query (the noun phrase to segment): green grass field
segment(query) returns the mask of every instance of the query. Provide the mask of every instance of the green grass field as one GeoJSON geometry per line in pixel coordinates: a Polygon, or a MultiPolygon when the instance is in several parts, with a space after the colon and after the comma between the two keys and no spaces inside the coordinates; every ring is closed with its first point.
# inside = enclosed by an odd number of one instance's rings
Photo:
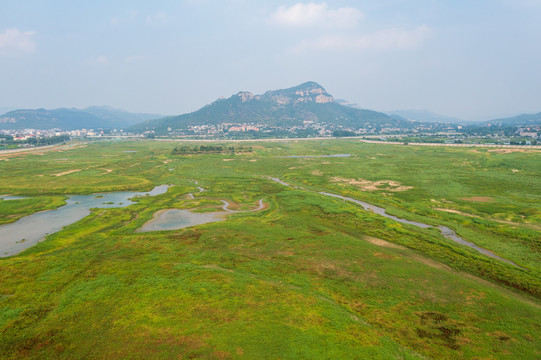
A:
{"type": "Polygon", "coordinates": [[[241,145],[254,147],[252,153],[171,155],[172,149],[181,143],[154,141],[96,143],[70,150],[0,158],[0,194],[27,195],[33,199],[0,201],[0,225],[28,214],[62,205],[65,195],[127,190],[148,190],[160,184],[174,185],[163,195],[142,198],[127,208],[97,209],[93,213],[16,256],[0,259],[0,358],[112,359],[116,358],[257,359],[535,359],[541,357],[541,181],[541,151],[368,144],[352,140],[245,142],[241,145]],[[173,231],[140,233],[134,232],[160,209],[202,206],[204,210],[221,205],[214,199],[226,199],[246,209],[262,198],[268,207],[261,211],[232,214],[224,221],[173,231]],[[460,236],[518,264],[520,268],[484,256],[444,238],[436,229],[422,229],[381,217],[351,203],[321,195],[318,190],[340,194],[379,205],[398,217],[453,228],[460,236]],[[352,157],[283,158],[292,155],[346,154],[352,157]],[[287,187],[267,179],[271,175],[304,189],[287,187]],[[207,191],[198,194],[194,180],[207,191]]]}

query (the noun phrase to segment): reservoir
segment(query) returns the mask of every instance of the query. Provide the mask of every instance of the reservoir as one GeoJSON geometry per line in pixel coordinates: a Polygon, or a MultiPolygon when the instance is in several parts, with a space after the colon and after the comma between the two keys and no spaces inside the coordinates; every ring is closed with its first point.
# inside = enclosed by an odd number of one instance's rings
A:
{"type": "Polygon", "coordinates": [[[125,207],[135,203],[129,199],[139,196],[155,196],[165,193],[169,187],[168,185],[160,185],[148,192],[135,192],[131,191],[85,195],[71,195],[66,201],[66,205],[54,210],[43,211],[24,217],[13,223],[6,224],[0,226],[0,257],[5,257],[17,254],[23,250],[32,246],[44,239],[45,236],[59,231],[65,226],[69,225],[78,221],[90,214],[92,208],[112,208],[125,207]]]}

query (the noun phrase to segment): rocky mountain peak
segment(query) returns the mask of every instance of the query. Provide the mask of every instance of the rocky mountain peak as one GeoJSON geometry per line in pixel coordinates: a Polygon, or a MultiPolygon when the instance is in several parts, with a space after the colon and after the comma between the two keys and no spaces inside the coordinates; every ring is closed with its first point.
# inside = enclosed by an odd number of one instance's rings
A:
{"type": "Polygon", "coordinates": [[[318,103],[329,103],[334,101],[334,97],[326,92],[324,88],[316,82],[310,81],[291,88],[273,91],[267,91],[262,97],[282,105],[288,104],[307,103],[313,102],[318,103]]]}
{"type": "Polygon", "coordinates": [[[246,102],[255,99],[255,95],[250,92],[245,91],[241,91],[236,94],[241,100],[241,102],[246,102]]]}

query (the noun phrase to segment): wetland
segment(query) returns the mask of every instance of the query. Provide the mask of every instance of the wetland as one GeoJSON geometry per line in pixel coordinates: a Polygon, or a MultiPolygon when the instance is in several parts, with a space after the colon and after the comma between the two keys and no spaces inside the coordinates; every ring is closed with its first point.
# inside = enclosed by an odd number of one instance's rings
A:
{"type": "MultiPolygon", "coordinates": [[[[0,163],[0,193],[26,198],[0,201],[1,226],[70,207],[74,213],[84,198],[89,201],[78,220],[54,230],[33,245],[0,259],[0,357],[7,359],[34,358],[100,358],[173,357],[215,359],[289,358],[522,359],[536,358],[540,355],[541,280],[541,211],[541,152],[493,152],[483,149],[371,144],[350,140],[253,142],[253,151],[231,154],[173,154],[178,142],[154,141],[100,142],[37,154],[27,153],[0,163]],[[158,196],[138,196],[162,184],[172,185],[158,196]],[[501,258],[494,258],[473,249],[472,244],[501,258]],[[126,197],[108,198],[119,193],[131,193],[126,197]],[[344,157],[326,157],[330,154],[352,154],[344,157]],[[453,235],[470,244],[456,243],[453,235]],[[192,215],[205,223],[185,218],[192,215]]],[[[27,227],[42,231],[52,219],[27,227]]]]}

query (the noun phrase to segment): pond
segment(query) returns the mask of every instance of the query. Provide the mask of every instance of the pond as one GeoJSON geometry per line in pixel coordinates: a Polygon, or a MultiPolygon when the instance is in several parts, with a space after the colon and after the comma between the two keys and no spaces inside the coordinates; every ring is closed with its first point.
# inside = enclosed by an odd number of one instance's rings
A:
{"type": "Polygon", "coordinates": [[[221,212],[195,213],[188,210],[168,209],[159,211],[154,214],[154,218],[146,223],[135,232],[165,231],[166,230],[177,230],[192,226],[205,224],[208,223],[226,220],[226,212],[221,212]]]}
{"type": "MultiPolygon", "coordinates": [[[[177,230],[197,225],[226,220],[228,213],[256,212],[262,210],[265,206],[261,198],[258,202],[258,207],[251,210],[231,210],[229,202],[223,200],[219,200],[223,203],[222,207],[223,211],[200,213],[192,212],[192,210],[168,209],[159,211],[154,214],[153,219],[148,221],[140,228],[135,231],[138,232],[163,231],[177,230]]],[[[199,188],[200,192],[204,191],[204,188],[199,188]]],[[[193,198],[193,194],[187,194],[192,198],[193,198]]]]}
{"type": "Polygon", "coordinates": [[[44,239],[46,235],[52,234],[59,231],[64,227],[80,220],[90,214],[92,208],[112,208],[125,207],[135,203],[129,199],[139,196],[155,196],[165,193],[169,187],[168,185],[160,185],[148,192],[137,192],[129,191],[123,192],[103,193],[87,195],[73,195],[68,198],[65,205],[57,209],[38,212],[20,219],[18,221],[0,226],[0,257],[5,257],[15,255],[23,250],[32,246],[44,239]]]}

